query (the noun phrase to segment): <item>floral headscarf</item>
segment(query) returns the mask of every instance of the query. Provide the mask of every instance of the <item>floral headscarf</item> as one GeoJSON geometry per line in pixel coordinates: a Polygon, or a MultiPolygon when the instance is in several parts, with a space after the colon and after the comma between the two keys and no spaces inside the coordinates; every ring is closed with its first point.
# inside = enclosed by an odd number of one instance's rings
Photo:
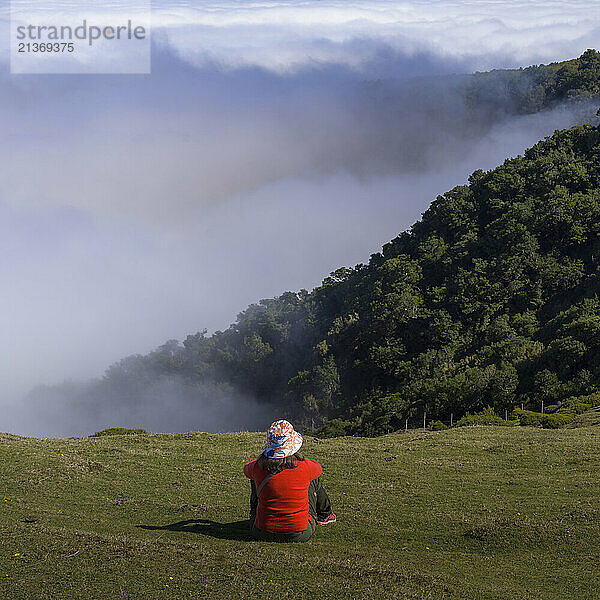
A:
{"type": "Polygon", "coordinates": [[[278,420],[271,425],[267,432],[267,442],[263,448],[263,454],[268,458],[283,458],[295,454],[300,448],[303,442],[302,436],[294,430],[293,426],[287,420],[278,420]]]}

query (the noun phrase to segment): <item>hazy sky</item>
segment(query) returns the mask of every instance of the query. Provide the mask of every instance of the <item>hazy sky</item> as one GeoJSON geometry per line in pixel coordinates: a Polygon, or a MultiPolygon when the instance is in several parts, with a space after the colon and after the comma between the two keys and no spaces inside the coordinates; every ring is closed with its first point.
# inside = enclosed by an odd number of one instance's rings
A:
{"type": "Polygon", "coordinates": [[[436,76],[567,59],[593,47],[600,33],[599,3],[586,1],[302,1],[155,2],[153,72],[150,76],[10,76],[5,46],[0,53],[0,269],[0,327],[5,345],[0,366],[0,401],[5,404],[36,384],[100,375],[108,364],[130,353],[144,353],[168,339],[227,326],[248,303],[292,289],[311,288],[332,269],[362,261],[415,220],[435,196],[460,183],[476,168],[490,168],[575,119],[565,111],[506,121],[478,139],[466,138],[455,126],[465,111],[451,91],[442,96],[410,82],[411,76],[436,76]]]}

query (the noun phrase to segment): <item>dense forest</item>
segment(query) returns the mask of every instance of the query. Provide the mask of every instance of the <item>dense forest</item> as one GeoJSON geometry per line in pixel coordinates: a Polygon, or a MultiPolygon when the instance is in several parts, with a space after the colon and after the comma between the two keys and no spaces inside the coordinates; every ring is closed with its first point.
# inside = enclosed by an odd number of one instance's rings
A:
{"type": "Polygon", "coordinates": [[[476,74],[467,78],[464,87],[465,98],[472,111],[484,110],[489,116],[489,112],[496,113],[529,114],[552,108],[563,101],[578,102],[595,99],[600,96],[600,53],[590,49],[583,53],[581,57],[573,60],[510,70],[496,70],[476,74]]]}
{"type": "MultiPolygon", "coordinates": [[[[413,227],[388,243],[365,264],[337,270],[312,291],[288,292],[249,306],[225,332],[191,334],[181,343],[172,340],[145,356],[131,356],[110,367],[101,380],[70,390],[73,402],[102,402],[104,397],[143,404],[144,395],[158,381],[173,381],[197,402],[217,402],[229,393],[241,392],[276,408],[307,430],[333,423],[335,432],[374,436],[403,427],[406,419],[421,419],[425,411],[430,419],[446,421],[489,406],[500,412],[522,406],[529,409],[600,391],[600,128],[584,125],[559,132],[490,172],[475,171],[466,186],[459,186],[438,197],[413,227]]],[[[469,103],[496,102],[500,111],[503,97],[512,97],[514,112],[527,113],[542,110],[562,101],[594,100],[600,97],[600,53],[590,50],[574,61],[513,71],[497,71],[473,76],[468,91],[469,103]]]]}

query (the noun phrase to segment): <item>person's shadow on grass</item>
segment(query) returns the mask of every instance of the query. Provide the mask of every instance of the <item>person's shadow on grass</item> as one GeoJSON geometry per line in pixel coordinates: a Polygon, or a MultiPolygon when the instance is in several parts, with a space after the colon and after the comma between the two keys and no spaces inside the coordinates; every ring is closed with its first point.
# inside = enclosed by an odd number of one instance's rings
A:
{"type": "Polygon", "coordinates": [[[206,519],[189,519],[162,526],[146,525],[137,525],[138,528],[149,530],[162,530],[180,532],[194,533],[221,539],[244,541],[253,541],[250,531],[249,521],[245,520],[228,523],[221,523],[206,519]]]}

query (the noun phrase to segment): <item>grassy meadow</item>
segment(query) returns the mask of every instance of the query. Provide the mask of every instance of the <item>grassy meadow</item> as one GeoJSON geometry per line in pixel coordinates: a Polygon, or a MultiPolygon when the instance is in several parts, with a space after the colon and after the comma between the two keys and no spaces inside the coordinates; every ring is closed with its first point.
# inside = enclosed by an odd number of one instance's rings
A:
{"type": "Polygon", "coordinates": [[[331,497],[339,523],[319,529],[307,544],[273,544],[251,541],[247,531],[249,484],[241,472],[242,464],[258,455],[264,433],[206,434],[202,433],[125,435],[92,438],[36,439],[1,434],[2,484],[0,495],[0,598],[14,600],[70,599],[329,598],[485,599],[600,599],[600,428],[592,417],[579,428],[548,430],[518,427],[470,427],[438,432],[417,432],[373,438],[305,439],[304,452],[324,464],[324,483],[331,497]]]}

